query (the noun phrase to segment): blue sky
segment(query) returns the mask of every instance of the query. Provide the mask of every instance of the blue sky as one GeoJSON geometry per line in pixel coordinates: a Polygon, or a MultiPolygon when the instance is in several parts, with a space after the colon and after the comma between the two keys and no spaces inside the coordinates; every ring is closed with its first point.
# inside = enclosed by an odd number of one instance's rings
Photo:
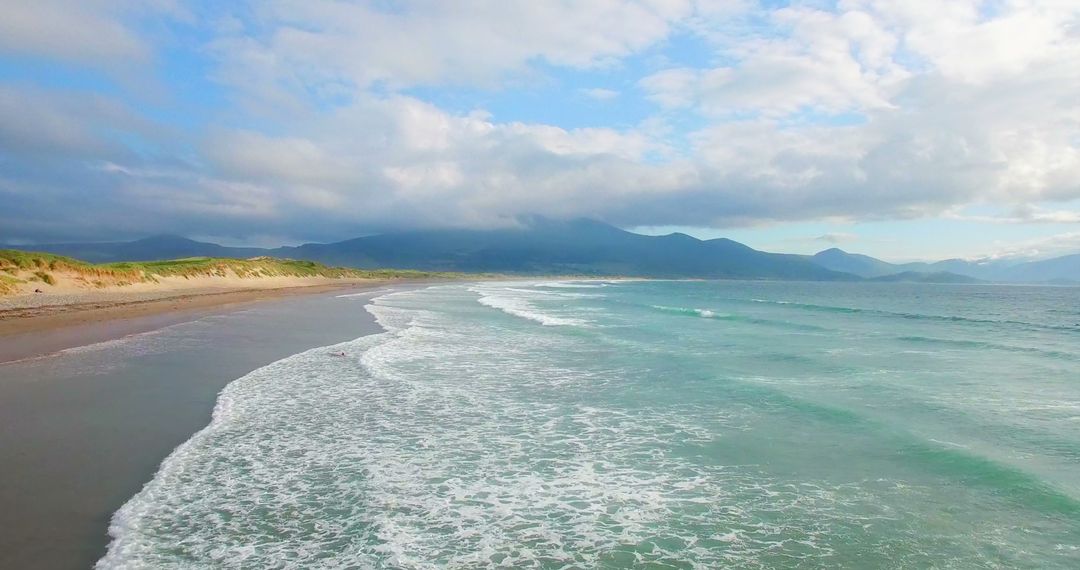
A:
{"type": "Polygon", "coordinates": [[[807,253],[834,246],[897,260],[995,256],[1043,257],[1080,251],[1080,7],[1055,0],[770,2],[734,0],[608,0],[588,3],[277,0],[270,2],[96,1],[43,0],[7,7],[0,30],[0,243],[128,239],[166,231],[238,245],[333,240],[402,227],[504,227],[531,213],[557,218],[592,217],[650,234],[682,231],[702,238],[724,236],[771,251],[807,253]]]}

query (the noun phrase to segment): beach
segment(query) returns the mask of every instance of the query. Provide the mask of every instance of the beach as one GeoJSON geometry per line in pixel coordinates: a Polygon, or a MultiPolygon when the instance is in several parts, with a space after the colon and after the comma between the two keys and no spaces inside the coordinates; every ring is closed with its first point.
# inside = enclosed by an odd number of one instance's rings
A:
{"type": "Polygon", "coordinates": [[[252,303],[343,290],[359,290],[376,288],[396,281],[384,280],[318,280],[313,283],[295,280],[274,288],[269,288],[260,280],[251,280],[247,283],[231,287],[218,286],[187,289],[163,288],[132,292],[122,289],[104,292],[77,291],[53,294],[0,297],[0,363],[49,354],[65,349],[104,341],[151,330],[252,303]]]}
{"type": "Polygon", "coordinates": [[[389,286],[389,282],[371,281],[282,289],[190,293],[178,296],[136,299],[112,296],[75,304],[27,307],[0,320],[0,365],[0,485],[0,567],[27,569],[90,568],[104,553],[110,516],[152,477],[162,460],[178,445],[208,424],[218,393],[225,385],[254,369],[298,352],[349,340],[381,330],[353,295],[369,294],[389,286]]]}

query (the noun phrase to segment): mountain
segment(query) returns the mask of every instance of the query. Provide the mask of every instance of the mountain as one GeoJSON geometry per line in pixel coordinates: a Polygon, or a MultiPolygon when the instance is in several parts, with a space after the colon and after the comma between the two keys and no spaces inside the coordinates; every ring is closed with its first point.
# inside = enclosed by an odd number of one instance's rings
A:
{"type": "Polygon", "coordinates": [[[1045,260],[1029,262],[1011,266],[1000,271],[1000,279],[1010,281],[1041,282],[1073,282],[1080,281],[1080,254],[1074,254],[1045,260]]]}
{"type": "Polygon", "coordinates": [[[896,265],[866,255],[849,253],[837,248],[831,248],[807,257],[814,263],[831,270],[848,273],[867,278],[871,278],[898,273],[901,269],[896,265]]]}
{"type": "Polygon", "coordinates": [[[984,281],[975,278],[948,272],[928,272],[907,271],[898,273],[870,278],[868,281],[879,282],[904,282],[927,283],[958,283],[962,284],[967,283],[980,283],[984,281]]]}
{"type": "Polygon", "coordinates": [[[206,242],[201,242],[173,235],[160,235],[129,242],[85,243],[50,244],[21,248],[67,256],[93,263],[103,263],[123,261],[146,261],[192,257],[221,257],[248,258],[266,254],[267,250],[256,248],[234,248],[206,242]]]}
{"type": "Polygon", "coordinates": [[[54,244],[29,248],[73,257],[93,262],[130,261],[198,256],[239,257],[266,256],[307,260],[348,267],[499,272],[525,274],[575,274],[605,276],[622,275],[636,276],[810,280],[857,280],[851,275],[826,269],[799,256],[762,252],[728,239],[700,240],[684,234],[649,236],[633,233],[593,220],[557,221],[534,217],[518,228],[487,230],[430,230],[389,233],[324,244],[315,243],[274,249],[233,248],[171,236],[160,236],[132,242],[88,244],[54,244]]]}
{"type": "Polygon", "coordinates": [[[330,265],[364,268],[388,268],[529,274],[631,275],[636,276],[808,280],[844,280],[871,279],[934,282],[962,282],[960,278],[999,282],[1060,283],[1080,281],[1080,254],[1039,261],[995,260],[972,261],[953,259],[930,263],[893,264],[873,257],[832,248],[810,256],[777,254],[759,251],[727,239],[700,240],[678,232],[660,237],[636,234],[593,220],[557,221],[536,217],[523,221],[521,227],[489,230],[436,230],[406,231],[362,237],[334,243],[316,243],[272,249],[228,247],[166,234],[128,242],[56,244],[22,247],[94,262],[141,261],[187,257],[224,257],[245,258],[264,256],[315,261],[330,265]]]}
{"type": "Polygon", "coordinates": [[[931,263],[923,262],[893,264],[865,255],[846,252],[837,248],[831,248],[805,258],[823,267],[836,271],[846,272],[870,279],[904,273],[939,274],[951,274],[986,281],[1022,283],[1064,282],[1080,281],[1080,253],[1041,261],[1025,261],[1013,259],[977,260],[950,259],[931,263]]]}
{"type": "Polygon", "coordinates": [[[274,250],[270,255],[305,259],[338,265],[411,269],[603,275],[626,275],[660,277],[746,278],[829,280],[849,280],[851,276],[826,269],[795,256],[762,252],[727,239],[702,240],[676,233],[663,236],[649,236],[633,233],[593,220],[556,221],[534,217],[525,227],[493,230],[431,230],[384,234],[328,244],[307,244],[299,247],[274,250]]]}

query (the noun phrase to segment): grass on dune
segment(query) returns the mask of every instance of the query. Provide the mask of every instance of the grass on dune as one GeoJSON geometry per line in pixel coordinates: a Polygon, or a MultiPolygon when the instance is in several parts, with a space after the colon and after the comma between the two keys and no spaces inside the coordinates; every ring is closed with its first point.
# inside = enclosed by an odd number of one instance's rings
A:
{"type": "Polygon", "coordinates": [[[40,281],[51,285],[56,282],[54,273],[72,274],[95,286],[124,285],[140,282],[156,282],[163,277],[181,277],[185,278],[237,276],[243,278],[284,277],[305,277],[379,279],[400,278],[462,278],[465,274],[385,269],[370,270],[327,266],[316,262],[263,257],[248,259],[198,257],[155,261],[94,264],[68,257],[45,253],[13,250],[0,250],[0,293],[13,291],[18,284],[28,281],[40,281]]]}
{"type": "Polygon", "coordinates": [[[243,278],[258,277],[306,277],[355,278],[452,277],[458,274],[405,270],[372,270],[327,266],[317,262],[263,257],[248,259],[196,257],[170,260],[139,262],[119,262],[99,265],[100,267],[124,271],[137,271],[148,275],[193,277],[204,276],[225,276],[231,273],[243,278]]]}

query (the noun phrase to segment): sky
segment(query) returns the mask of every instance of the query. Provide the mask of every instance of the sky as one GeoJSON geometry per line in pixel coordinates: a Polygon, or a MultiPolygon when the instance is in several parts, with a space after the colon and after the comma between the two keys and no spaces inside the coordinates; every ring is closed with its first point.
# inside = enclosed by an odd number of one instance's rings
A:
{"type": "Polygon", "coordinates": [[[808,253],[834,246],[898,261],[955,257],[1046,257],[1080,251],[1080,3],[1075,0],[851,0],[798,2],[731,0],[399,0],[344,1],[0,0],[0,244],[122,240],[169,232],[228,244],[273,245],[336,240],[391,230],[444,227],[511,227],[528,215],[593,218],[647,234],[679,231],[703,238],[725,236],[764,250],[808,253]]]}

